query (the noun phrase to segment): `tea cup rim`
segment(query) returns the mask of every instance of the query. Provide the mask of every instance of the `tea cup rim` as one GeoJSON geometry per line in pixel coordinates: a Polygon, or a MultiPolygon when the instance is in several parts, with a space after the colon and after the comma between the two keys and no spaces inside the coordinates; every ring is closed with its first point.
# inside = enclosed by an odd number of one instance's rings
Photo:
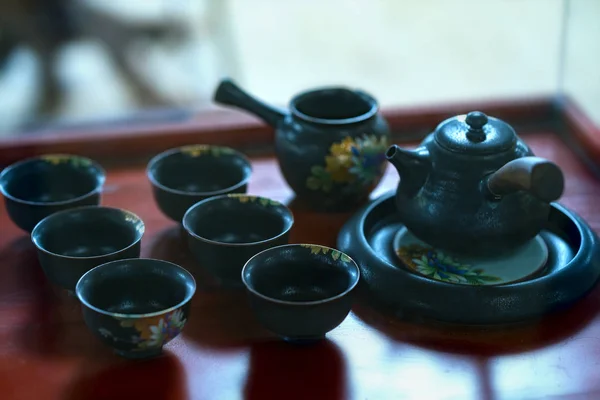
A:
{"type": "Polygon", "coordinates": [[[290,102],[290,110],[293,115],[298,118],[313,123],[323,125],[342,125],[358,123],[369,119],[376,115],[379,111],[379,105],[376,99],[370,94],[362,90],[340,85],[335,86],[327,86],[319,87],[304,91],[294,96],[290,102]],[[359,115],[351,117],[337,119],[316,117],[306,114],[298,109],[298,103],[307,98],[313,96],[318,96],[328,92],[348,92],[356,95],[369,103],[369,110],[359,115]]]}
{"type": "Polygon", "coordinates": [[[45,217],[36,224],[30,234],[31,240],[37,249],[49,255],[61,258],[75,260],[89,260],[98,259],[111,256],[125,251],[138,244],[144,236],[146,227],[144,221],[136,214],[128,210],[116,207],[97,205],[91,205],[87,206],[83,206],[75,207],[53,213],[45,217]],[[126,246],[115,251],[109,253],[93,256],[69,256],[50,251],[40,244],[36,237],[38,231],[42,225],[53,218],[57,218],[64,215],[78,211],[91,210],[89,209],[104,210],[111,210],[130,215],[136,219],[141,226],[136,237],[136,239],[126,246]]]}
{"type": "Polygon", "coordinates": [[[188,234],[196,239],[210,244],[231,247],[240,247],[264,244],[276,240],[289,233],[295,223],[294,215],[290,208],[281,202],[264,196],[248,194],[225,194],[207,198],[196,203],[187,210],[182,219],[182,225],[188,234]],[[279,234],[263,240],[251,242],[237,243],[222,242],[209,239],[199,235],[189,226],[189,216],[193,210],[209,202],[218,201],[228,198],[234,198],[237,197],[246,197],[258,199],[262,199],[277,203],[277,206],[283,208],[289,217],[289,223],[279,234]]]}
{"type": "Polygon", "coordinates": [[[250,181],[253,171],[252,163],[246,155],[235,149],[227,146],[215,145],[204,145],[200,144],[196,145],[184,145],[168,149],[157,154],[148,161],[146,168],[146,175],[151,183],[151,184],[164,191],[174,194],[191,197],[196,196],[213,196],[227,193],[234,190],[238,189],[250,181]],[[162,160],[168,157],[179,153],[183,153],[183,149],[192,146],[205,146],[209,148],[229,149],[238,158],[242,159],[245,163],[248,169],[248,171],[240,181],[233,185],[220,189],[212,191],[186,191],[177,189],[167,186],[158,181],[151,169],[162,160]]]}
{"type": "Polygon", "coordinates": [[[0,192],[4,197],[21,204],[36,206],[59,206],[77,202],[97,193],[102,192],[106,179],[106,171],[98,162],[91,158],[84,156],[66,153],[48,153],[40,155],[28,157],[22,159],[9,165],[0,172],[0,192]],[[7,191],[3,182],[7,174],[16,169],[34,161],[47,159],[51,157],[62,157],[85,160],[89,162],[96,171],[96,183],[94,188],[81,195],[65,200],[43,202],[45,201],[36,201],[28,200],[14,196],[7,191]]]}
{"type": "Polygon", "coordinates": [[[243,284],[249,292],[259,297],[272,303],[293,306],[308,306],[328,303],[337,299],[344,297],[354,290],[360,281],[361,275],[360,269],[355,260],[345,253],[337,249],[331,247],[309,243],[293,243],[272,247],[259,252],[247,260],[241,271],[241,279],[243,284]],[[304,246],[317,247],[331,251],[336,251],[346,256],[350,260],[349,264],[352,265],[356,272],[356,278],[345,290],[338,294],[323,299],[310,301],[295,301],[283,300],[268,296],[254,289],[247,281],[245,277],[245,273],[248,267],[254,259],[259,257],[261,254],[279,250],[283,248],[290,247],[298,248],[304,246]]]}
{"type": "Polygon", "coordinates": [[[149,258],[129,258],[127,259],[114,260],[99,265],[84,273],[79,279],[75,288],[75,293],[80,302],[86,307],[101,314],[113,317],[127,319],[140,319],[160,316],[176,310],[182,307],[191,301],[196,291],[197,287],[196,280],[188,270],[181,266],[171,262],[159,259],[149,258]],[[182,301],[173,306],[161,310],[148,313],[120,313],[110,312],[91,304],[81,292],[81,286],[84,279],[95,271],[116,264],[121,264],[126,262],[143,263],[149,261],[165,264],[180,270],[192,284],[192,288],[182,301]]]}

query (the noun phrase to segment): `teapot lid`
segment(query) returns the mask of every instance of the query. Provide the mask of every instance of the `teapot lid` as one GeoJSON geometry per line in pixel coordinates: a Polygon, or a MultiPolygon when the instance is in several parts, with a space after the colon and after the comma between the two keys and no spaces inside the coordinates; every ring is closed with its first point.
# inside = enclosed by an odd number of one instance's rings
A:
{"type": "Polygon", "coordinates": [[[496,118],[490,117],[479,111],[474,111],[464,115],[460,115],[446,120],[439,124],[435,133],[435,141],[441,146],[450,151],[468,154],[479,155],[487,155],[506,151],[514,147],[517,140],[516,133],[512,127],[503,121],[496,118]]]}

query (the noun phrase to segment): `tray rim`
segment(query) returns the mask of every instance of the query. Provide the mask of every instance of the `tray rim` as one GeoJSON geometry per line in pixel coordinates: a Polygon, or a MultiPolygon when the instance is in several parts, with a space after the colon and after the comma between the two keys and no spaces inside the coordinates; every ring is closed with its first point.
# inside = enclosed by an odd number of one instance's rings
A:
{"type": "Polygon", "coordinates": [[[574,253],[570,261],[563,268],[539,275],[529,280],[498,285],[480,286],[468,286],[432,280],[397,267],[389,262],[378,257],[364,234],[356,234],[364,231],[365,220],[377,207],[388,201],[392,201],[396,190],[390,190],[365,205],[347,221],[339,232],[337,242],[338,248],[351,256],[361,268],[361,286],[366,287],[369,297],[389,306],[395,304],[401,314],[419,314],[432,321],[474,325],[492,325],[522,322],[529,319],[538,318],[564,307],[568,307],[587,295],[600,281],[600,250],[598,236],[577,213],[556,202],[552,204],[552,208],[570,220],[577,229],[580,240],[579,248],[574,253]],[[522,296],[533,286],[544,287],[548,290],[554,290],[558,281],[572,282],[574,275],[593,275],[584,281],[583,288],[573,291],[568,296],[562,295],[559,299],[549,300],[542,294],[545,302],[538,313],[515,313],[521,316],[512,316],[506,312],[494,318],[477,316],[463,316],[459,318],[444,318],[430,308],[410,306],[410,301],[402,301],[397,298],[389,302],[391,295],[383,293],[373,294],[372,279],[367,276],[375,274],[374,270],[380,270],[379,274],[392,272],[414,282],[412,284],[439,290],[441,296],[458,291],[471,291],[474,295],[481,294],[492,298],[496,295],[499,299],[510,291],[516,291],[513,295],[522,296]],[[357,247],[372,249],[362,256],[358,255],[357,247]],[[376,262],[380,265],[376,268],[366,265],[376,262]],[[403,303],[405,307],[399,307],[396,303],[403,303]]]}

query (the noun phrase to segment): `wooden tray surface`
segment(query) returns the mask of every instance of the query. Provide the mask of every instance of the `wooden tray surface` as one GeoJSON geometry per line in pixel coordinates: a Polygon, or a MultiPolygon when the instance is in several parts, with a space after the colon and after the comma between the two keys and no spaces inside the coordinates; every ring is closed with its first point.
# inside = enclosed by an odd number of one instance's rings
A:
{"type": "MultiPolygon", "coordinates": [[[[358,304],[342,325],[330,333],[328,340],[315,346],[296,347],[276,341],[257,324],[248,307],[244,293],[218,291],[208,278],[199,277],[199,289],[193,301],[192,314],[183,334],[167,345],[164,357],[140,362],[124,360],[116,356],[85,328],[77,300],[50,286],[40,268],[30,238],[13,226],[1,204],[0,212],[0,399],[242,399],[348,399],[447,398],[470,399],[519,398],[588,395],[580,398],[600,398],[600,286],[571,309],[533,324],[498,330],[415,325],[393,319],[377,310],[358,304]]],[[[167,259],[194,270],[194,264],[181,240],[179,229],[159,212],[153,200],[143,165],[126,169],[108,168],[108,177],[102,204],[130,209],[144,219],[147,229],[142,244],[142,256],[167,259]]],[[[537,154],[556,161],[566,174],[566,191],[560,202],[579,214],[598,232],[600,228],[600,183],[555,134],[541,132],[523,136],[537,154]]],[[[292,191],[285,185],[274,158],[254,158],[254,173],[249,192],[288,202],[297,220],[290,240],[335,246],[338,230],[350,215],[320,215],[303,210],[292,201],[292,191]]],[[[378,195],[395,187],[398,177],[390,167],[385,178],[373,195],[378,195]]]]}

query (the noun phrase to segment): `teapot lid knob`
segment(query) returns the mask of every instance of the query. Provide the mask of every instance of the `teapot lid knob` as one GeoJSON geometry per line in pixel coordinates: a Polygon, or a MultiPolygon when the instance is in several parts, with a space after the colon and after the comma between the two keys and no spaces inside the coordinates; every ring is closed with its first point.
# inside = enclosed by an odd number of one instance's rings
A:
{"type": "Polygon", "coordinates": [[[469,129],[466,135],[469,140],[473,142],[480,142],[484,141],[486,137],[483,127],[488,123],[488,119],[487,115],[482,112],[474,111],[467,114],[465,121],[469,127],[469,129]]]}
{"type": "Polygon", "coordinates": [[[509,124],[497,118],[485,114],[479,111],[471,111],[471,112],[446,119],[437,126],[434,135],[434,139],[436,143],[445,149],[454,152],[471,155],[489,155],[502,153],[515,148],[518,138],[515,131],[509,124]]]}

